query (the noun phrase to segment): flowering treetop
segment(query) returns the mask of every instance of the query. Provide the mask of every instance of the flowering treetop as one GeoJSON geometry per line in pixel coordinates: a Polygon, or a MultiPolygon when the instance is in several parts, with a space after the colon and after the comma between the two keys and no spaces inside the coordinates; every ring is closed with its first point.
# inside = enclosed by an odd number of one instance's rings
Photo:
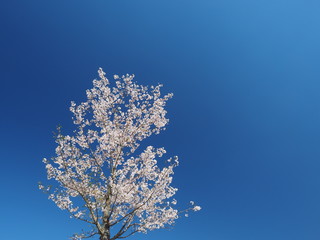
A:
{"type": "MultiPolygon", "coordinates": [[[[179,212],[174,207],[177,202],[173,197],[178,189],[171,186],[173,171],[174,167],[178,165],[177,157],[168,159],[165,167],[161,168],[157,165],[158,159],[167,152],[162,148],[147,147],[141,151],[137,151],[141,141],[153,134],[157,134],[164,129],[168,121],[164,107],[173,94],[161,95],[160,91],[161,85],[147,87],[133,82],[134,75],[114,76],[115,83],[113,88],[100,67],[98,72],[100,79],[93,81],[93,88],[86,91],[87,101],[77,105],[72,101],[70,109],[74,116],[73,121],[77,127],[73,135],[63,135],[59,129],[56,139],[56,156],[50,160],[44,159],[48,177],[58,183],[55,188],[48,188],[40,184],[40,188],[49,193],[49,197],[60,209],[67,210],[72,217],[86,222],[92,225],[92,230],[84,233],[75,235],[73,239],[80,239],[98,235],[101,240],[113,240],[127,237],[137,232],[146,232],[150,230],[162,228],[173,223],[179,216],[179,212]]],[[[191,202],[191,207],[185,211],[191,210],[198,211],[200,207],[191,202]]]]}

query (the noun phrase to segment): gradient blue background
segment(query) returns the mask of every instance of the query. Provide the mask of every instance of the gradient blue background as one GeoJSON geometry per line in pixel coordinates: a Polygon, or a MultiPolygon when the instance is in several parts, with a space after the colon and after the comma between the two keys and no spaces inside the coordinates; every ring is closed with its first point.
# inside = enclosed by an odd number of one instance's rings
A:
{"type": "Polygon", "coordinates": [[[173,92],[175,96],[168,106],[170,121],[167,131],[152,139],[152,145],[165,147],[170,155],[180,155],[181,164],[175,175],[174,185],[180,189],[177,198],[182,208],[192,199],[203,207],[202,211],[180,219],[172,231],[158,230],[146,235],[136,235],[132,240],[183,240],[320,240],[320,11],[320,2],[315,0],[160,0],[45,0],[11,0],[0,2],[0,74],[1,78],[0,97],[0,148],[1,152],[0,193],[0,238],[6,240],[53,240],[64,239],[81,229],[82,225],[57,208],[37,187],[37,182],[46,180],[45,170],[41,160],[54,154],[52,132],[59,123],[67,130],[72,130],[71,114],[68,110],[70,100],[81,101],[85,96],[85,89],[89,89],[100,65],[111,76],[115,74],[135,73],[137,82],[144,84],[164,83],[164,92],[173,92]]]}

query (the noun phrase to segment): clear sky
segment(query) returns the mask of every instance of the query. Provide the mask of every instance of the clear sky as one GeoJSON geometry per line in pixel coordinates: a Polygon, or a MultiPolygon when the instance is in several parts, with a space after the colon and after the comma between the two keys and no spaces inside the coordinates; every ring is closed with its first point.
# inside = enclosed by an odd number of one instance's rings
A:
{"type": "Polygon", "coordinates": [[[1,79],[0,96],[0,149],[1,153],[0,184],[0,238],[6,240],[55,240],[66,239],[83,226],[55,206],[37,187],[37,181],[45,181],[46,176],[42,158],[53,156],[55,145],[51,134],[59,123],[66,129],[72,129],[71,114],[68,110],[70,100],[81,101],[96,75],[98,67],[102,67],[109,75],[133,73],[140,84],[164,84],[164,91],[175,94],[168,107],[170,122],[167,131],[151,139],[153,145],[166,148],[169,155],[179,155],[181,163],[175,174],[174,186],[180,188],[177,198],[182,208],[192,199],[204,209],[186,218],[179,219],[173,230],[159,230],[146,235],[136,235],[132,240],[198,240],[320,240],[320,23],[320,2],[315,0],[132,0],[11,0],[0,2],[0,75],[1,79]]]}

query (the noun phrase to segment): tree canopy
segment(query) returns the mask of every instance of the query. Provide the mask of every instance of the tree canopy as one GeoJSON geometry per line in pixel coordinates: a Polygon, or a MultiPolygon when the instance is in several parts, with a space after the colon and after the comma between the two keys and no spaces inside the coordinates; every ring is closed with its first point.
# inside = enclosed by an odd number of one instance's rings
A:
{"type": "MultiPolygon", "coordinates": [[[[114,240],[128,237],[137,232],[145,233],[150,230],[162,228],[173,224],[178,217],[180,212],[175,207],[177,200],[173,198],[178,189],[171,186],[174,169],[179,163],[177,157],[170,158],[158,164],[161,158],[166,152],[164,148],[156,148],[148,145],[143,151],[139,148],[140,142],[153,134],[157,134],[164,129],[168,122],[165,107],[167,102],[174,94],[161,95],[161,85],[147,87],[133,82],[134,75],[114,76],[114,81],[109,81],[100,67],[98,72],[100,79],[93,81],[93,88],[86,91],[87,101],[78,104],[71,102],[70,110],[74,115],[73,119],[76,129],[73,135],[63,135],[59,127],[55,137],[57,145],[55,157],[43,160],[46,167],[48,179],[56,180],[52,187],[46,187],[40,183],[39,188],[49,193],[49,198],[61,209],[69,211],[71,217],[84,221],[91,225],[92,229],[83,233],[74,235],[73,239],[81,239],[98,235],[101,240],[114,240]]],[[[192,210],[197,211],[202,209],[191,201],[191,207],[181,212],[192,210]]]]}

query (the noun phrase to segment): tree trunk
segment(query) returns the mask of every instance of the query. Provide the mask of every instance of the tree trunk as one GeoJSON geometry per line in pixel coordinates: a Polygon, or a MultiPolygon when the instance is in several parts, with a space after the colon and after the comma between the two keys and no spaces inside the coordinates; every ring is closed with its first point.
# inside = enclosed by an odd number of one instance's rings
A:
{"type": "Polygon", "coordinates": [[[100,236],[100,240],[108,240],[110,239],[106,236],[100,236]]]}

